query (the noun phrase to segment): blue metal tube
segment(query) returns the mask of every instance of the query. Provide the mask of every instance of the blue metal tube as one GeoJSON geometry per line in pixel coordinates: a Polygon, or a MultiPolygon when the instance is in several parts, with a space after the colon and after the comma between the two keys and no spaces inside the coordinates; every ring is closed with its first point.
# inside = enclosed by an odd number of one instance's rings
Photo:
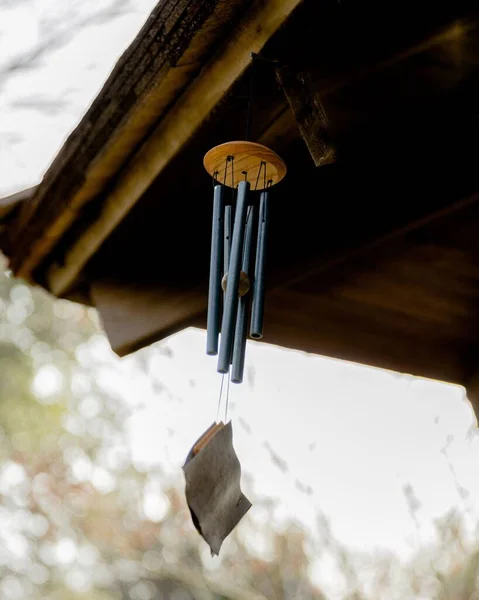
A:
{"type": "Polygon", "coordinates": [[[228,279],[225,297],[224,307],[221,331],[221,338],[217,369],[219,373],[228,373],[231,360],[236,316],[238,305],[238,292],[240,273],[242,264],[243,248],[246,215],[250,185],[248,181],[240,181],[238,188],[237,204],[236,207],[232,242],[228,273],[228,279]]]}
{"type": "Polygon", "coordinates": [[[227,273],[229,269],[230,252],[232,236],[232,205],[226,205],[224,211],[224,263],[223,274],[227,273]]]}
{"type": "Polygon", "coordinates": [[[234,214],[233,205],[226,205],[225,208],[224,235],[224,265],[223,274],[225,275],[228,273],[231,250],[232,237],[233,233],[233,222],[234,214]]]}
{"type": "Polygon", "coordinates": [[[240,383],[243,381],[243,377],[245,361],[247,326],[247,296],[243,296],[239,300],[238,310],[237,315],[233,350],[232,367],[231,379],[232,383],[240,383]]]}
{"type": "MultiPolygon", "coordinates": [[[[245,360],[247,329],[248,305],[249,294],[246,294],[239,299],[239,304],[237,314],[235,334],[233,348],[232,370],[231,381],[234,383],[241,383],[243,379],[245,360]]],[[[249,206],[248,211],[242,263],[242,271],[251,277],[251,254],[255,221],[255,214],[256,210],[254,206],[249,206]]]]}
{"type": "Polygon", "coordinates": [[[265,269],[266,251],[268,228],[269,202],[269,191],[267,190],[261,193],[260,199],[259,216],[256,259],[253,292],[252,310],[250,330],[251,338],[260,339],[263,335],[264,307],[265,295],[265,269]]]}
{"type": "Polygon", "coordinates": [[[218,341],[220,321],[221,299],[221,277],[222,269],[224,240],[223,235],[223,222],[224,198],[225,186],[218,184],[214,189],[211,251],[210,264],[209,290],[207,320],[207,346],[206,351],[208,355],[214,355],[218,354],[218,341]]]}

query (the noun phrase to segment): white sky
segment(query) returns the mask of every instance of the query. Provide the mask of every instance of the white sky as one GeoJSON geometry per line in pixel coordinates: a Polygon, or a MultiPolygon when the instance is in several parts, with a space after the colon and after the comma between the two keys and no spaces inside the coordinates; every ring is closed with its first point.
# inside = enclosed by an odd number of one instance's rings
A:
{"type": "MultiPolygon", "coordinates": [[[[256,492],[281,497],[278,519],[292,515],[310,525],[318,507],[331,518],[336,536],[363,551],[382,545],[406,556],[417,537],[401,488],[410,482],[422,505],[419,514],[422,540],[431,535],[431,521],[461,503],[447,459],[441,451],[450,439],[447,452],[462,486],[470,492],[465,508],[474,512],[479,507],[478,442],[468,434],[474,418],[461,388],[340,362],[249,342],[247,364],[255,368],[254,385],[231,386],[230,404],[234,425],[235,446],[245,470],[254,477],[256,492]],[[289,470],[285,475],[273,464],[263,444],[265,440],[288,464],[289,470]],[[310,496],[296,490],[296,478],[314,490],[310,496]],[[251,434],[241,425],[240,418],[250,426],[251,434]]],[[[75,35],[73,31],[62,44],[32,69],[19,71],[0,80],[0,194],[12,193],[38,182],[61,145],[93,100],[117,59],[139,30],[156,0],[130,0],[134,11],[109,23],[90,27],[75,35]],[[59,100],[60,105],[49,110],[59,100]]],[[[220,382],[214,359],[204,354],[204,333],[190,329],[159,345],[146,375],[139,370],[134,356],[121,362],[120,377],[112,377],[110,383],[135,409],[128,425],[135,459],[146,464],[157,461],[177,473],[191,444],[215,417],[220,382]],[[165,385],[172,397],[154,390],[155,379],[165,385]],[[159,351],[167,343],[175,353],[172,360],[159,351]]],[[[46,23],[55,28],[66,19],[59,7],[75,8],[77,16],[102,9],[110,0],[72,0],[67,5],[54,0],[0,0],[0,71],[12,59],[42,41],[46,23]]]]}
{"type": "MultiPolygon", "coordinates": [[[[345,543],[362,550],[386,547],[405,557],[418,545],[417,531],[408,511],[402,488],[405,483],[410,483],[422,505],[418,515],[421,526],[421,542],[431,538],[433,521],[454,506],[474,512],[479,506],[478,443],[470,433],[473,415],[462,388],[284,349],[250,341],[248,346],[247,365],[255,367],[254,384],[230,385],[230,415],[233,420],[235,446],[245,471],[253,476],[255,492],[281,498],[277,519],[293,516],[311,527],[318,508],[331,518],[334,532],[345,543]],[[264,441],[288,464],[288,473],[283,473],[271,460],[264,441]],[[449,467],[450,460],[460,483],[470,494],[464,507],[449,467]],[[313,489],[311,496],[296,490],[296,480],[313,489]],[[240,419],[248,423],[251,433],[242,426],[240,419]],[[447,446],[447,458],[441,451],[447,446]]],[[[179,469],[192,443],[215,418],[220,384],[215,358],[205,356],[205,333],[190,329],[156,345],[146,373],[138,371],[135,355],[122,361],[122,376],[109,383],[131,403],[141,406],[130,419],[129,428],[136,461],[146,464],[159,463],[173,471],[179,469]],[[166,386],[168,393],[155,392],[155,381],[166,386]],[[173,349],[173,359],[160,350],[166,347],[173,349]]]]}
{"type": "Polygon", "coordinates": [[[86,111],[110,73],[116,61],[134,38],[157,2],[153,0],[129,0],[130,11],[110,21],[76,30],[71,28],[88,16],[98,14],[111,4],[112,0],[0,0],[0,197],[37,184],[61,146],[86,111]],[[16,58],[26,55],[51,35],[56,37],[66,31],[59,44],[53,51],[45,55],[30,69],[3,74],[3,70],[16,58]]]}

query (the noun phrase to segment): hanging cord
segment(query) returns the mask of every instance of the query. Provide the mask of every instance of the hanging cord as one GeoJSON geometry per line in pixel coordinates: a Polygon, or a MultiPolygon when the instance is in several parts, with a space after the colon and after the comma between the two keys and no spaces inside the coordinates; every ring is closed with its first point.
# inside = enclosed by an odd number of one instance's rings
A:
{"type": "Polygon", "coordinates": [[[267,58],[253,52],[251,54],[251,61],[249,85],[248,101],[246,117],[245,137],[245,141],[250,141],[252,120],[252,113],[255,90],[255,82],[256,68],[258,61],[265,64],[270,65],[276,68],[279,66],[279,61],[267,58]]]}
{"type": "MultiPolygon", "coordinates": [[[[251,214],[253,206],[248,206],[247,214],[245,224],[245,231],[247,228],[248,224],[251,214]]],[[[247,247],[243,246],[242,259],[242,263],[244,260],[245,254],[246,248],[247,247]]]]}
{"type": "Polygon", "coordinates": [[[258,171],[257,177],[255,185],[254,190],[257,190],[258,184],[260,179],[261,173],[264,167],[264,178],[266,178],[266,162],[262,161],[261,161],[259,170],[258,171]]]}
{"type": "Polygon", "coordinates": [[[246,142],[250,140],[251,132],[252,110],[253,106],[254,90],[254,75],[256,59],[257,55],[255,53],[251,53],[251,63],[250,72],[249,89],[247,111],[246,117],[245,138],[246,142]]]}
{"type": "Polygon", "coordinates": [[[223,180],[223,184],[226,185],[227,176],[228,172],[228,164],[233,158],[234,157],[228,156],[225,162],[224,176],[223,180]]]}
{"type": "Polygon", "coordinates": [[[234,165],[234,157],[232,157],[232,161],[231,180],[231,212],[232,226],[234,222],[234,217],[235,201],[236,197],[235,192],[236,192],[235,187],[234,165]]]}
{"type": "Polygon", "coordinates": [[[225,415],[225,423],[227,423],[228,417],[229,398],[230,382],[230,372],[228,372],[227,388],[226,395],[225,415]]]}
{"type": "MultiPolygon", "coordinates": [[[[226,424],[228,417],[229,402],[230,382],[231,378],[230,376],[230,372],[228,372],[227,382],[226,389],[226,397],[224,415],[224,421],[226,424]]],[[[221,382],[219,395],[217,408],[216,419],[217,424],[219,421],[221,409],[222,400],[224,385],[224,381],[225,375],[223,374],[221,378],[221,382]]]]}
{"type": "Polygon", "coordinates": [[[218,422],[220,413],[221,402],[223,389],[224,379],[224,374],[223,374],[221,379],[221,383],[218,401],[217,411],[216,418],[216,422],[218,422]]]}

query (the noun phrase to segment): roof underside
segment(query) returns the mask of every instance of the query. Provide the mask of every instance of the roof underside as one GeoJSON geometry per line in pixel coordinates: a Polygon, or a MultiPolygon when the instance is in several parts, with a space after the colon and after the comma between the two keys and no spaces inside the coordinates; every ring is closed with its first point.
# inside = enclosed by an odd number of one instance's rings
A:
{"type": "MultiPolygon", "coordinates": [[[[456,2],[443,9],[432,3],[422,15],[415,2],[341,2],[305,0],[287,18],[279,19],[261,50],[264,55],[279,60],[279,73],[268,62],[256,66],[252,138],[272,147],[288,164],[288,177],[274,190],[264,341],[466,385],[475,375],[479,331],[477,316],[479,296],[479,201],[477,178],[479,19],[468,3],[456,2]],[[306,131],[316,127],[314,106],[321,108],[320,140],[306,131]]],[[[245,17],[250,27],[261,26],[249,17],[260,3],[235,1],[162,2],[47,175],[35,196],[9,228],[9,241],[3,241],[17,273],[35,278],[61,295],[80,298],[98,305],[113,347],[122,355],[189,325],[205,326],[212,185],[201,164],[204,153],[217,143],[242,138],[250,73],[242,68],[209,113],[174,153],[161,143],[184,96],[205,76],[220,47],[226,56],[230,41],[244,34],[245,17]],[[139,150],[144,154],[149,151],[148,185],[104,239],[89,238],[112,198],[120,199],[139,150]],[[81,240],[94,239],[93,252],[69,286],[54,288],[72,265],[81,240]],[[168,13],[173,29],[167,30],[164,11],[183,5],[183,13],[168,13]],[[188,17],[191,28],[174,29],[188,17]]],[[[208,78],[200,84],[217,89],[219,82],[208,78]]]]}

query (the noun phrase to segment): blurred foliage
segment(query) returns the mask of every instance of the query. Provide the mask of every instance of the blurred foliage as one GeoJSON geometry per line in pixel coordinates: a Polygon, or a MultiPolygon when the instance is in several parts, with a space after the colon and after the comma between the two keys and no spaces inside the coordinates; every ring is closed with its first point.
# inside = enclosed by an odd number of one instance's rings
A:
{"type": "MultiPolygon", "coordinates": [[[[276,510],[275,500],[255,497],[255,507],[225,545],[220,558],[214,561],[192,526],[183,496],[181,477],[173,481],[157,467],[141,473],[132,464],[124,427],[129,408],[105,383],[120,367],[101,332],[95,311],[51,297],[0,272],[0,427],[0,595],[1,599],[88,600],[191,600],[324,600],[331,597],[347,600],[399,599],[478,600],[479,547],[475,536],[467,532],[460,514],[450,514],[437,524],[436,543],[422,549],[405,565],[393,554],[362,555],[350,552],[335,539],[326,516],[318,514],[316,527],[307,532],[294,522],[278,532],[272,528],[270,515],[276,510]],[[165,509],[158,520],[148,519],[144,503],[152,496],[162,499],[165,509]],[[336,592],[325,591],[332,586],[325,583],[321,590],[310,581],[320,581],[323,571],[334,581],[336,592]]],[[[420,504],[409,485],[403,491],[413,519],[420,504]]],[[[145,355],[138,356],[138,369],[145,355]]]]}

